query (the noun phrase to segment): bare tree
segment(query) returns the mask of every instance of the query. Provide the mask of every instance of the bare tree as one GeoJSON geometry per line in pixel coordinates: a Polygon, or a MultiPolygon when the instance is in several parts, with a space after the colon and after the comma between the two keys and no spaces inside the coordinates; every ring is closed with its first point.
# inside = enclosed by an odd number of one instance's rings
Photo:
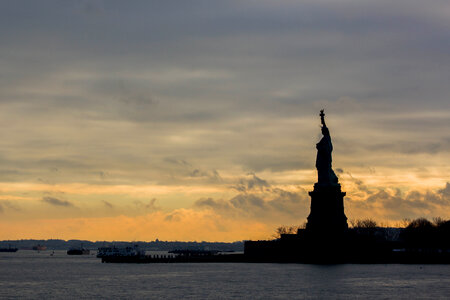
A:
{"type": "Polygon", "coordinates": [[[373,219],[367,218],[369,219],[362,219],[354,220],[350,220],[351,227],[356,228],[375,228],[377,227],[377,223],[373,219]]]}
{"type": "Polygon", "coordinates": [[[416,219],[411,221],[406,228],[415,229],[419,229],[432,228],[433,226],[433,225],[430,221],[425,218],[418,218],[416,219]]]}
{"type": "Polygon", "coordinates": [[[446,220],[442,219],[444,218],[438,217],[434,217],[432,223],[433,221],[433,223],[435,227],[438,227],[442,226],[445,222],[446,224],[446,220]]]}
{"type": "Polygon", "coordinates": [[[405,228],[412,222],[411,219],[407,218],[405,218],[401,220],[400,223],[400,227],[405,228]]]}
{"type": "Polygon", "coordinates": [[[284,225],[277,228],[273,237],[277,239],[281,237],[282,234],[296,234],[298,230],[303,228],[306,227],[306,222],[305,224],[298,226],[299,225],[288,226],[284,225]]]}

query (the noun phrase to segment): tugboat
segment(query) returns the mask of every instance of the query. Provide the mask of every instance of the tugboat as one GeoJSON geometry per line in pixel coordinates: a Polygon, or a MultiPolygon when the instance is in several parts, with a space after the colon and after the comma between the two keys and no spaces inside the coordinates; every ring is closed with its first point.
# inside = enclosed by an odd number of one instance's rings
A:
{"type": "Polygon", "coordinates": [[[88,255],[90,254],[90,250],[89,249],[81,248],[72,248],[67,251],[67,255],[88,255]]]}

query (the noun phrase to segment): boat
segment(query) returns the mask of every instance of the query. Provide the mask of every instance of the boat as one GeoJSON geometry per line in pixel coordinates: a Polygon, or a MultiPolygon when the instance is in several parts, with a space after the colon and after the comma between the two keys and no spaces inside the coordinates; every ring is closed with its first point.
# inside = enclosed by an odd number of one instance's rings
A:
{"type": "Polygon", "coordinates": [[[72,248],[67,251],[67,255],[88,255],[90,254],[90,250],[89,249],[81,248],[72,248]]]}
{"type": "Polygon", "coordinates": [[[97,256],[98,258],[109,257],[134,257],[145,256],[145,250],[141,250],[136,244],[134,247],[114,247],[116,246],[108,247],[102,247],[98,248],[97,256]]]}
{"type": "Polygon", "coordinates": [[[41,251],[43,251],[47,249],[47,247],[43,245],[38,244],[38,245],[32,247],[32,250],[41,251]]]}
{"type": "Polygon", "coordinates": [[[17,252],[18,250],[18,248],[11,248],[10,244],[8,247],[9,248],[0,248],[0,252],[17,252]]]}

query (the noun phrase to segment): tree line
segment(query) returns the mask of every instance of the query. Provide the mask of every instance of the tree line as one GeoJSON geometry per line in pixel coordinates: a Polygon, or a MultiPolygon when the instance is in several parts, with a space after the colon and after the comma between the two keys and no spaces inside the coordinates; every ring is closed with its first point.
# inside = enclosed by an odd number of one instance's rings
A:
{"type": "MultiPolygon", "coordinates": [[[[415,219],[404,219],[397,223],[395,227],[390,227],[383,223],[379,223],[372,218],[349,220],[349,231],[361,235],[377,236],[382,239],[391,240],[402,240],[410,244],[426,243],[431,245],[440,244],[445,240],[450,240],[450,221],[439,217],[433,218],[431,221],[422,217],[415,219]]],[[[300,225],[280,226],[276,228],[273,238],[277,239],[281,237],[282,234],[297,234],[298,231],[306,228],[306,221],[300,225]]]]}

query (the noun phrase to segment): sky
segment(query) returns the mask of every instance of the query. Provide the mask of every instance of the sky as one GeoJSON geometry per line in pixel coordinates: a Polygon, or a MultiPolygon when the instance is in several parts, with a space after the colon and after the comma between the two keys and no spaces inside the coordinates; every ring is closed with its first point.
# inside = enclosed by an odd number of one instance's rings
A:
{"type": "Polygon", "coordinates": [[[123,1],[30,1],[0,1],[0,239],[45,239],[136,240],[231,241],[270,238],[279,225],[302,225],[309,213],[310,199],[308,195],[317,179],[315,167],[316,143],[321,139],[319,110],[324,108],[334,147],[333,167],[345,192],[345,211],[349,220],[371,218],[384,225],[397,226],[403,219],[450,217],[450,2],[438,0],[353,0],[123,1]]]}

